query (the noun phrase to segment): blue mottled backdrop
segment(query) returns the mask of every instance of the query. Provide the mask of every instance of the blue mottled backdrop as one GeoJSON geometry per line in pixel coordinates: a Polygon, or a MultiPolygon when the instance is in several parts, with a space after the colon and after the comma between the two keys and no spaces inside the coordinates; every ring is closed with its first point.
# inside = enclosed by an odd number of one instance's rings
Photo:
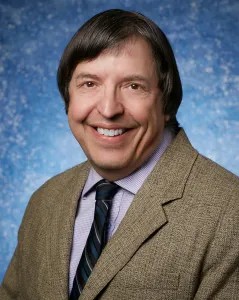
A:
{"type": "Polygon", "coordinates": [[[117,0],[49,0],[45,1],[33,0],[0,0],[0,174],[0,280],[1,280],[15,248],[18,228],[30,196],[34,190],[50,177],[84,160],[84,155],[70,133],[68,126],[63,104],[58,93],[56,83],[56,72],[60,56],[68,40],[84,21],[100,11],[111,8],[121,8],[140,11],[156,21],[168,36],[174,48],[180,71],[184,88],[184,99],[179,114],[179,120],[185,129],[193,144],[199,151],[235,173],[239,175],[239,55],[238,45],[239,25],[239,0],[184,0],[117,0]]]}

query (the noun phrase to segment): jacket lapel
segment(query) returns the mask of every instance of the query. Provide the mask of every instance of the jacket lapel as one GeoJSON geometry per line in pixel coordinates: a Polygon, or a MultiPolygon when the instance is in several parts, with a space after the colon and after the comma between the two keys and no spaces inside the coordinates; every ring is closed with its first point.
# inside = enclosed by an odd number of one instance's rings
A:
{"type": "Polygon", "coordinates": [[[69,262],[70,260],[71,246],[73,234],[76,210],[77,210],[78,201],[88,175],[89,167],[88,162],[76,168],[72,177],[65,182],[62,183],[62,188],[58,194],[59,198],[55,200],[54,210],[49,221],[49,227],[47,239],[47,242],[50,246],[45,248],[50,250],[47,254],[48,261],[47,261],[49,268],[48,267],[50,278],[52,295],[48,295],[49,298],[68,299],[69,262]]]}
{"type": "Polygon", "coordinates": [[[127,263],[142,244],[150,235],[164,226],[167,222],[167,218],[165,214],[163,206],[172,201],[182,197],[184,188],[194,162],[198,154],[191,146],[183,130],[181,130],[176,137],[174,141],[168,148],[135,197],[125,216],[113,237],[109,241],[92,272],[81,295],[82,300],[86,300],[94,299],[112,279],[123,266],[127,263]]]}

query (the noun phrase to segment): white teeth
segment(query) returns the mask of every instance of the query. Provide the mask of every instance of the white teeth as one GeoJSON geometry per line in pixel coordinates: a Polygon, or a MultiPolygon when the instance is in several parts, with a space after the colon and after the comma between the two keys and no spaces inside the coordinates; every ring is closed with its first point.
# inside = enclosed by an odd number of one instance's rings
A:
{"type": "Polygon", "coordinates": [[[125,131],[122,129],[107,129],[99,128],[98,126],[97,131],[98,133],[102,135],[109,136],[111,137],[120,135],[125,131]]]}

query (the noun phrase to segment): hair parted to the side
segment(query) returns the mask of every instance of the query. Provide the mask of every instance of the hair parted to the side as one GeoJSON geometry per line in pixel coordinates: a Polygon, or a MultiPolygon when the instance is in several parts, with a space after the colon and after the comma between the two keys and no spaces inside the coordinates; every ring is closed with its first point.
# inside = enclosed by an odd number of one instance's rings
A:
{"type": "Polygon", "coordinates": [[[66,47],[59,64],[57,75],[58,88],[65,103],[66,114],[68,112],[69,102],[69,85],[74,71],[79,62],[93,59],[102,53],[102,51],[119,46],[123,42],[133,37],[139,37],[145,39],[150,45],[157,68],[157,72],[159,79],[159,86],[163,94],[164,113],[170,116],[170,120],[165,125],[177,131],[179,125],[176,116],[177,111],[182,100],[182,86],[174,54],[170,44],[167,38],[160,28],[152,21],[140,13],[127,11],[118,9],[111,9],[98,14],[87,21],[74,35],[66,47]]]}

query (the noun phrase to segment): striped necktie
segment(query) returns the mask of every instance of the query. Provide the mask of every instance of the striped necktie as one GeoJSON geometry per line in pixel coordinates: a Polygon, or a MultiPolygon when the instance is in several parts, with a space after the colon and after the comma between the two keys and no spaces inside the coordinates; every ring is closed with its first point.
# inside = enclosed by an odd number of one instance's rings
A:
{"type": "Polygon", "coordinates": [[[103,249],[107,241],[107,231],[109,216],[112,200],[117,191],[119,187],[114,183],[104,180],[102,180],[97,183],[95,187],[96,191],[96,200],[94,218],[92,226],[84,249],[79,263],[77,269],[73,284],[72,290],[70,296],[70,300],[75,300],[79,297],[103,249]]]}

